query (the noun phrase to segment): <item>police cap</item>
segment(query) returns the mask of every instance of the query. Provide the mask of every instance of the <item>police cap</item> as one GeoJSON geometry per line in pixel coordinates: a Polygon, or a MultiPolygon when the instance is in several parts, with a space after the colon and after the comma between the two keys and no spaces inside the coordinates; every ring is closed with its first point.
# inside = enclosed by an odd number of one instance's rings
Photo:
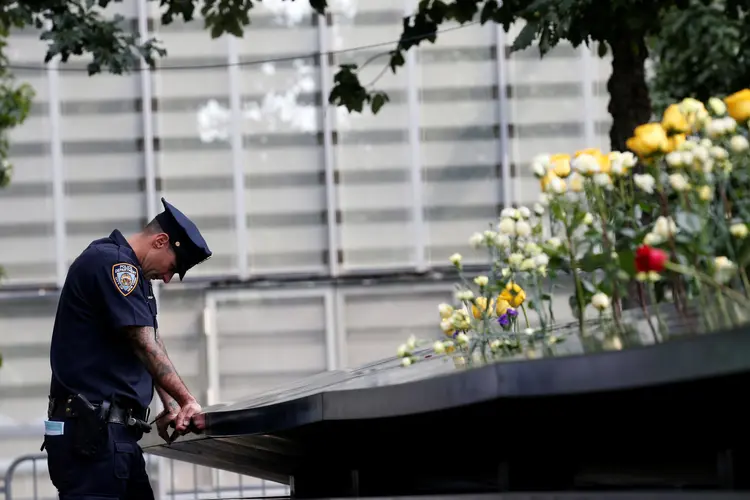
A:
{"type": "Polygon", "coordinates": [[[194,223],[186,216],[162,197],[161,200],[166,210],[155,217],[163,231],[169,236],[171,245],[177,257],[176,262],[176,273],[180,275],[181,282],[187,271],[196,265],[211,257],[212,253],[208,247],[207,243],[194,223]]]}

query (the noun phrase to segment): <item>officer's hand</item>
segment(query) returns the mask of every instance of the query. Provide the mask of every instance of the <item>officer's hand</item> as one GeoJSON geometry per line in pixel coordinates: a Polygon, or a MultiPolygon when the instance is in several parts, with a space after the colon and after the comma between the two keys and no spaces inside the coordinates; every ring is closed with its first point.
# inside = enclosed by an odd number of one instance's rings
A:
{"type": "Polygon", "coordinates": [[[171,444],[178,435],[177,431],[173,432],[170,437],[169,430],[170,426],[174,427],[173,421],[174,422],[178,415],[179,407],[173,408],[164,409],[155,419],[156,424],[159,436],[169,444],[171,444]]]}
{"type": "Polygon", "coordinates": [[[176,418],[175,423],[176,433],[183,434],[189,432],[188,428],[190,424],[192,417],[202,411],[202,407],[195,400],[182,406],[179,413],[176,418]]]}

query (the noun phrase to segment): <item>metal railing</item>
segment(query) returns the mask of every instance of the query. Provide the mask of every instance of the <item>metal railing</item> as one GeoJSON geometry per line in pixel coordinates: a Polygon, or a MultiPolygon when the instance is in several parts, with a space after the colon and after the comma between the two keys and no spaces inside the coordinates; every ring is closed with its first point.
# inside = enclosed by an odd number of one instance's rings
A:
{"type": "MultiPolygon", "coordinates": [[[[211,500],[220,499],[288,497],[290,491],[288,486],[242,475],[173,460],[145,455],[146,465],[150,477],[156,500],[211,500]],[[163,461],[162,467],[157,467],[158,461],[163,461]],[[166,476],[161,478],[160,472],[166,476]]],[[[0,483],[0,491],[3,495],[2,500],[55,500],[59,497],[49,478],[47,467],[47,454],[41,453],[19,456],[9,465],[0,483]]]]}

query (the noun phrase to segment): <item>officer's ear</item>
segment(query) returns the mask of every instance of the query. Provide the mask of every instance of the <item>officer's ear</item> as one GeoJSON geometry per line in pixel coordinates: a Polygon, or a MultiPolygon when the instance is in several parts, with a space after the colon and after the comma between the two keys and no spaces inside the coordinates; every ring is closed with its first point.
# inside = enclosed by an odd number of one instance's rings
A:
{"type": "Polygon", "coordinates": [[[153,238],[152,245],[157,249],[163,249],[169,245],[169,236],[165,233],[159,233],[153,238]]]}

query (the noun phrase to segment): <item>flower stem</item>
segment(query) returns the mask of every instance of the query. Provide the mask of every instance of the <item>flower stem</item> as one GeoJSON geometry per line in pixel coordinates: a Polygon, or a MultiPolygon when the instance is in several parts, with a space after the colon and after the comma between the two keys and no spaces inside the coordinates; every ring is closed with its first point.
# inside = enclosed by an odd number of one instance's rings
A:
{"type": "Polygon", "coordinates": [[[585,337],[586,333],[585,329],[584,312],[585,314],[584,305],[585,307],[584,300],[583,287],[578,273],[577,260],[575,255],[576,249],[568,224],[565,224],[566,233],[566,237],[569,243],[569,250],[571,267],[576,289],[576,297],[578,305],[579,332],[581,337],[585,337]]]}
{"type": "Polygon", "coordinates": [[[643,312],[652,333],[654,343],[659,343],[658,335],[652,321],[650,312],[648,310],[645,299],[644,292],[644,284],[640,282],[637,284],[638,288],[639,301],[643,312]]]}
{"type": "Polygon", "coordinates": [[[667,335],[667,327],[663,320],[660,310],[660,305],[657,303],[655,291],[655,287],[652,283],[647,286],[649,298],[654,311],[657,318],[657,322],[659,326],[659,332],[662,339],[665,339],[667,335]]]}
{"type": "Polygon", "coordinates": [[[530,327],[530,325],[527,314],[526,308],[524,304],[521,304],[521,308],[523,313],[526,325],[526,329],[530,327]]]}

